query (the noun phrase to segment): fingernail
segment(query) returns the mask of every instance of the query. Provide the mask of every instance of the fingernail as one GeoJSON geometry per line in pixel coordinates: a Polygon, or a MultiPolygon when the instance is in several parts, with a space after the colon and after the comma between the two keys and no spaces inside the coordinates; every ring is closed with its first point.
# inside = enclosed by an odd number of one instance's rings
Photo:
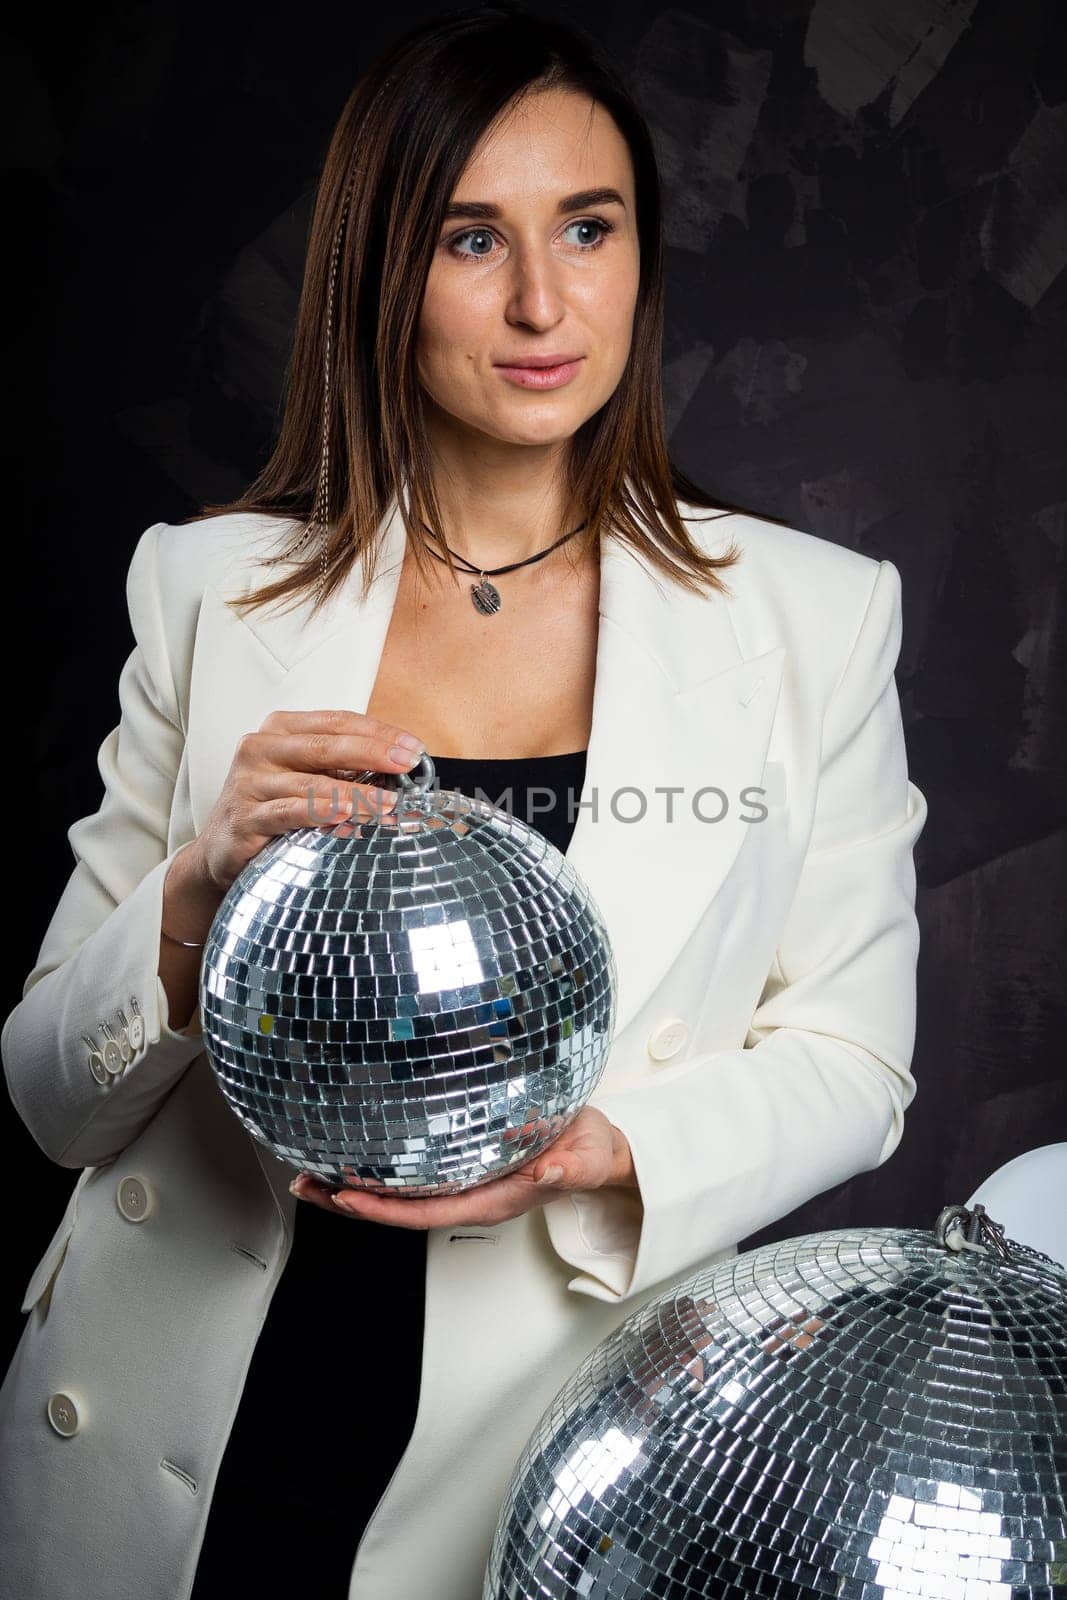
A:
{"type": "Polygon", "coordinates": [[[398,744],[421,755],[424,748],[424,743],[416,736],[406,733],[397,736],[397,740],[398,744]]]}
{"type": "Polygon", "coordinates": [[[419,758],[419,754],[410,748],[397,744],[389,748],[389,758],[393,761],[408,766],[414,765],[419,758]]]}
{"type": "Polygon", "coordinates": [[[300,1175],[290,1182],[289,1189],[290,1193],[300,1197],[302,1190],[303,1181],[300,1175]]]}
{"type": "Polygon", "coordinates": [[[556,1165],[548,1167],[537,1181],[540,1183],[545,1183],[558,1182],[563,1175],[563,1167],[556,1165]]]}

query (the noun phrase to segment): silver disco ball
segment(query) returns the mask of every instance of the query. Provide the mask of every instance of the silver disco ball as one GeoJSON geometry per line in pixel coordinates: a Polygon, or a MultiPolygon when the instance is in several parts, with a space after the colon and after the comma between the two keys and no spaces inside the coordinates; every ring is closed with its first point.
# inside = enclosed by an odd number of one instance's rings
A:
{"type": "Polygon", "coordinates": [[[602,918],[578,872],[541,832],[496,806],[435,787],[433,762],[424,754],[421,775],[401,774],[395,809],[279,835],[248,863],[228,891],[215,916],[201,966],[200,1001],[205,1049],[224,1095],[247,1131],[285,1161],[339,1185],[388,1187],[411,1196],[467,1190],[532,1159],[575,1118],[600,1079],[615,1028],[616,967],[602,918]]]}
{"type": "Polygon", "coordinates": [[[642,1306],[586,1359],[552,1402],[515,1466],[505,1497],[486,1573],[483,1600],[695,1600],[789,1600],[827,1595],[846,1600],[1052,1600],[1067,1593],[1067,1271],[1046,1256],[1010,1242],[978,1206],[945,1208],[934,1230],[851,1229],[798,1237],[735,1256],[642,1306]]]}

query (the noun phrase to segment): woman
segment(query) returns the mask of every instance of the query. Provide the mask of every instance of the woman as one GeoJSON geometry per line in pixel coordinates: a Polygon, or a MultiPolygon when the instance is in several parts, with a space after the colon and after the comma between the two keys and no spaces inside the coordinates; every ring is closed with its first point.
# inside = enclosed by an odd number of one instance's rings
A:
{"type": "Polygon", "coordinates": [[[609,66],[568,28],[489,8],[436,18],[391,49],[358,83],[331,142],[317,198],[282,430],[273,457],[244,500],[181,525],[154,524],[136,545],[127,589],[135,646],[120,679],[121,722],[101,746],[102,807],[69,830],[77,864],[2,1040],[12,1101],[45,1152],[83,1175],[23,1299],[29,1320],[0,1395],[0,1591],[32,1600],[119,1594],[170,1600],[307,1583],[335,1600],[477,1600],[507,1474],[544,1409],[581,1359],[641,1304],[812,1196],[889,1158],[911,1100],[917,941],[912,856],[926,804],[909,780],[893,673],[901,636],[897,569],[707,498],[668,461],[660,392],[662,273],[658,179],[647,127],[609,66]],[[362,817],[387,798],[424,747],[445,785],[509,800],[569,854],[604,914],[619,970],[615,1036],[598,1090],[564,1135],[519,1171],[449,1198],[327,1192],[247,1136],[223,1100],[201,1047],[195,1011],[201,948],[225,887],[270,838],[328,813],[338,794],[362,817]]]}

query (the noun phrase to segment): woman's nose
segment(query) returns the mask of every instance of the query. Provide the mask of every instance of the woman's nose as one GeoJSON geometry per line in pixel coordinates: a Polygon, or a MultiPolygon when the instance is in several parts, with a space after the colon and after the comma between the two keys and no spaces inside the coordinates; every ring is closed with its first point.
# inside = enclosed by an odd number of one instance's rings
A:
{"type": "Polygon", "coordinates": [[[509,263],[511,278],[508,295],[510,308],[518,313],[524,322],[542,329],[548,329],[558,320],[564,305],[558,279],[560,264],[549,255],[532,250],[518,253],[514,263],[509,263]]]}

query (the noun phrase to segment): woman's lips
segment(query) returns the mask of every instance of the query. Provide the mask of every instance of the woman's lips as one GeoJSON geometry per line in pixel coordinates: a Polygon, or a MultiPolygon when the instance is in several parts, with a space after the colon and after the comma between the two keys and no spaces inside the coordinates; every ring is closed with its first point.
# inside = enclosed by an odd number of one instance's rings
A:
{"type": "Polygon", "coordinates": [[[556,388],[570,381],[578,369],[582,358],[556,366],[539,368],[514,366],[500,366],[496,368],[507,380],[521,387],[539,390],[556,388]]]}

